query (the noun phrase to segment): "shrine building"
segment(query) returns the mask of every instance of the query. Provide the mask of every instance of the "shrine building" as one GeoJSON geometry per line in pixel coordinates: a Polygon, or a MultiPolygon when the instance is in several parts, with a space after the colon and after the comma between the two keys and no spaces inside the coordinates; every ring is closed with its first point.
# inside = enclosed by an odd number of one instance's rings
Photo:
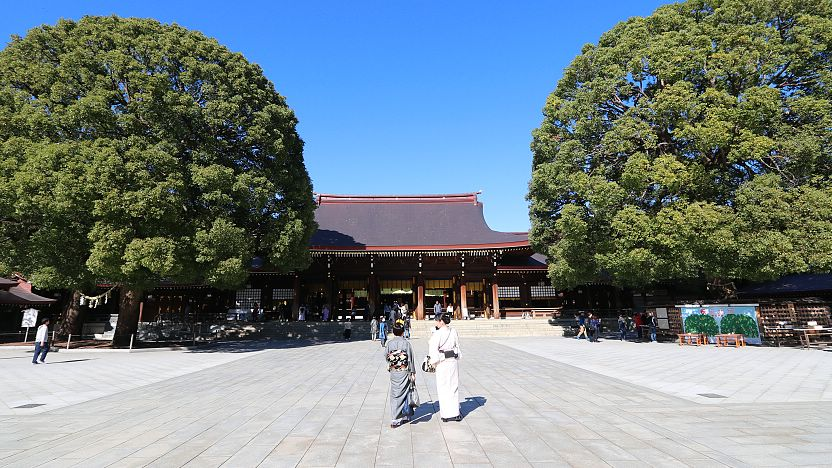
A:
{"type": "Polygon", "coordinates": [[[425,319],[425,311],[432,315],[434,303],[467,309],[470,315],[484,315],[485,309],[496,318],[506,309],[532,306],[551,307],[557,299],[557,293],[547,282],[545,258],[532,252],[526,232],[498,232],[490,229],[484,219],[483,206],[476,193],[438,195],[365,196],[320,194],[316,196],[317,209],[315,215],[319,227],[309,242],[313,262],[307,270],[292,275],[290,285],[284,275],[267,271],[251,271],[251,292],[239,291],[238,298],[249,303],[255,298],[263,298],[263,289],[269,289],[272,301],[291,301],[294,316],[300,304],[307,305],[313,315],[327,303],[335,311],[381,312],[383,304],[406,303],[417,319],[425,319]]]}

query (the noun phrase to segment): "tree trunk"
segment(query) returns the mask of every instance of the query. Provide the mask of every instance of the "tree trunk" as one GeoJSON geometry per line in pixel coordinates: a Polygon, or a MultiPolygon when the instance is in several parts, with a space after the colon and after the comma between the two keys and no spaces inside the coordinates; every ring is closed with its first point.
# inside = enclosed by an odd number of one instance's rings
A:
{"type": "Polygon", "coordinates": [[[124,347],[129,346],[131,338],[136,332],[138,324],[139,314],[139,306],[143,296],[143,291],[121,287],[119,297],[119,316],[113,340],[113,346],[120,347],[124,347]]]}
{"type": "Polygon", "coordinates": [[[81,331],[80,311],[80,302],[81,294],[79,290],[74,290],[68,303],[65,304],[61,315],[60,326],[58,333],[59,335],[64,336],[71,334],[79,335],[81,331]]]}

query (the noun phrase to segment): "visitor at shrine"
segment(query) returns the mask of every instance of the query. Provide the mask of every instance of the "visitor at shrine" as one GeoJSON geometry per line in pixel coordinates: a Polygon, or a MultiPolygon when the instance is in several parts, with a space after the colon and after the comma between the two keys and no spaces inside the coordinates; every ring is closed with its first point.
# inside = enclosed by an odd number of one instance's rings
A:
{"type": "Polygon", "coordinates": [[[409,421],[409,416],[414,413],[409,404],[409,399],[411,386],[415,384],[415,366],[411,344],[403,336],[405,329],[404,321],[397,320],[392,327],[394,337],[385,346],[388,369],[390,376],[390,404],[391,428],[395,428],[409,421]]]}
{"type": "Polygon", "coordinates": [[[577,315],[578,327],[578,333],[575,338],[580,340],[582,335],[583,338],[588,340],[586,321],[587,319],[586,315],[582,312],[577,315]]]}
{"type": "Polygon", "coordinates": [[[352,323],[350,318],[347,318],[344,324],[344,330],[343,334],[344,338],[346,341],[350,341],[351,339],[352,323]]]}
{"type": "Polygon", "coordinates": [[[598,316],[591,313],[589,315],[590,341],[591,342],[597,342],[600,334],[600,326],[601,322],[598,316]]]}
{"type": "Polygon", "coordinates": [[[41,325],[38,327],[35,340],[35,349],[31,364],[45,363],[45,359],[49,350],[49,337],[48,328],[50,321],[48,318],[44,318],[41,325]]]}
{"type": "Polygon", "coordinates": [[[650,312],[649,316],[650,338],[651,342],[657,342],[657,330],[658,322],[654,312],[650,312]]]}
{"type": "Polygon", "coordinates": [[[620,341],[626,341],[627,327],[627,321],[624,315],[620,314],[618,318],[618,325],[620,341]]]}
{"type": "Polygon", "coordinates": [[[638,341],[642,341],[643,337],[643,327],[642,329],[643,321],[642,315],[639,311],[633,315],[633,321],[635,325],[638,341]]]}
{"type": "Polygon", "coordinates": [[[327,304],[323,305],[322,316],[323,321],[329,321],[330,314],[330,310],[327,304]]]}
{"type": "Polygon", "coordinates": [[[371,324],[370,322],[371,336],[371,341],[375,341],[378,335],[378,322],[376,318],[377,317],[372,317],[371,324]]]}
{"type": "Polygon", "coordinates": [[[436,331],[431,337],[428,344],[430,362],[436,368],[436,382],[442,422],[461,420],[459,400],[459,374],[458,361],[460,354],[459,340],[457,331],[449,326],[451,319],[451,315],[446,313],[435,318],[436,331]]]}
{"type": "Polygon", "coordinates": [[[379,326],[379,338],[381,342],[381,346],[384,347],[386,343],[387,327],[386,317],[382,317],[380,322],[378,326],[379,326]]]}
{"type": "Polygon", "coordinates": [[[433,307],[434,315],[434,317],[436,317],[440,315],[442,311],[442,307],[439,302],[438,299],[433,307]]]}

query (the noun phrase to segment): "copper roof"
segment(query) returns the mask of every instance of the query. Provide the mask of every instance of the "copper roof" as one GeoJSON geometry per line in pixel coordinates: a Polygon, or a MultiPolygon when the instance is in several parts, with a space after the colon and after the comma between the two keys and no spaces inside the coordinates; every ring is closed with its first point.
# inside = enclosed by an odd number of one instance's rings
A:
{"type": "Polygon", "coordinates": [[[54,299],[43,297],[26,290],[15,282],[15,285],[6,290],[0,289],[0,304],[25,305],[48,305],[57,301],[54,299]]]}
{"type": "Polygon", "coordinates": [[[527,233],[511,233],[494,231],[488,227],[483,214],[483,205],[478,200],[476,193],[437,195],[329,195],[321,194],[317,196],[318,205],[315,216],[318,227],[309,244],[313,250],[407,250],[479,249],[525,247],[529,245],[527,233]]]}

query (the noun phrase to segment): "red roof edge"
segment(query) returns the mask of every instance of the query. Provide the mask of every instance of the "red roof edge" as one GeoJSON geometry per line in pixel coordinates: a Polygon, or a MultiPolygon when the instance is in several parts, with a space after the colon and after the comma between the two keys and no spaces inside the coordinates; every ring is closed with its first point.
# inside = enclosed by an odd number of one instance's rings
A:
{"type": "Polygon", "coordinates": [[[379,203],[404,203],[408,204],[417,203],[463,203],[478,204],[478,195],[482,192],[470,192],[472,193],[448,194],[406,195],[349,195],[327,194],[316,194],[316,201],[318,205],[329,204],[379,203]]]}

